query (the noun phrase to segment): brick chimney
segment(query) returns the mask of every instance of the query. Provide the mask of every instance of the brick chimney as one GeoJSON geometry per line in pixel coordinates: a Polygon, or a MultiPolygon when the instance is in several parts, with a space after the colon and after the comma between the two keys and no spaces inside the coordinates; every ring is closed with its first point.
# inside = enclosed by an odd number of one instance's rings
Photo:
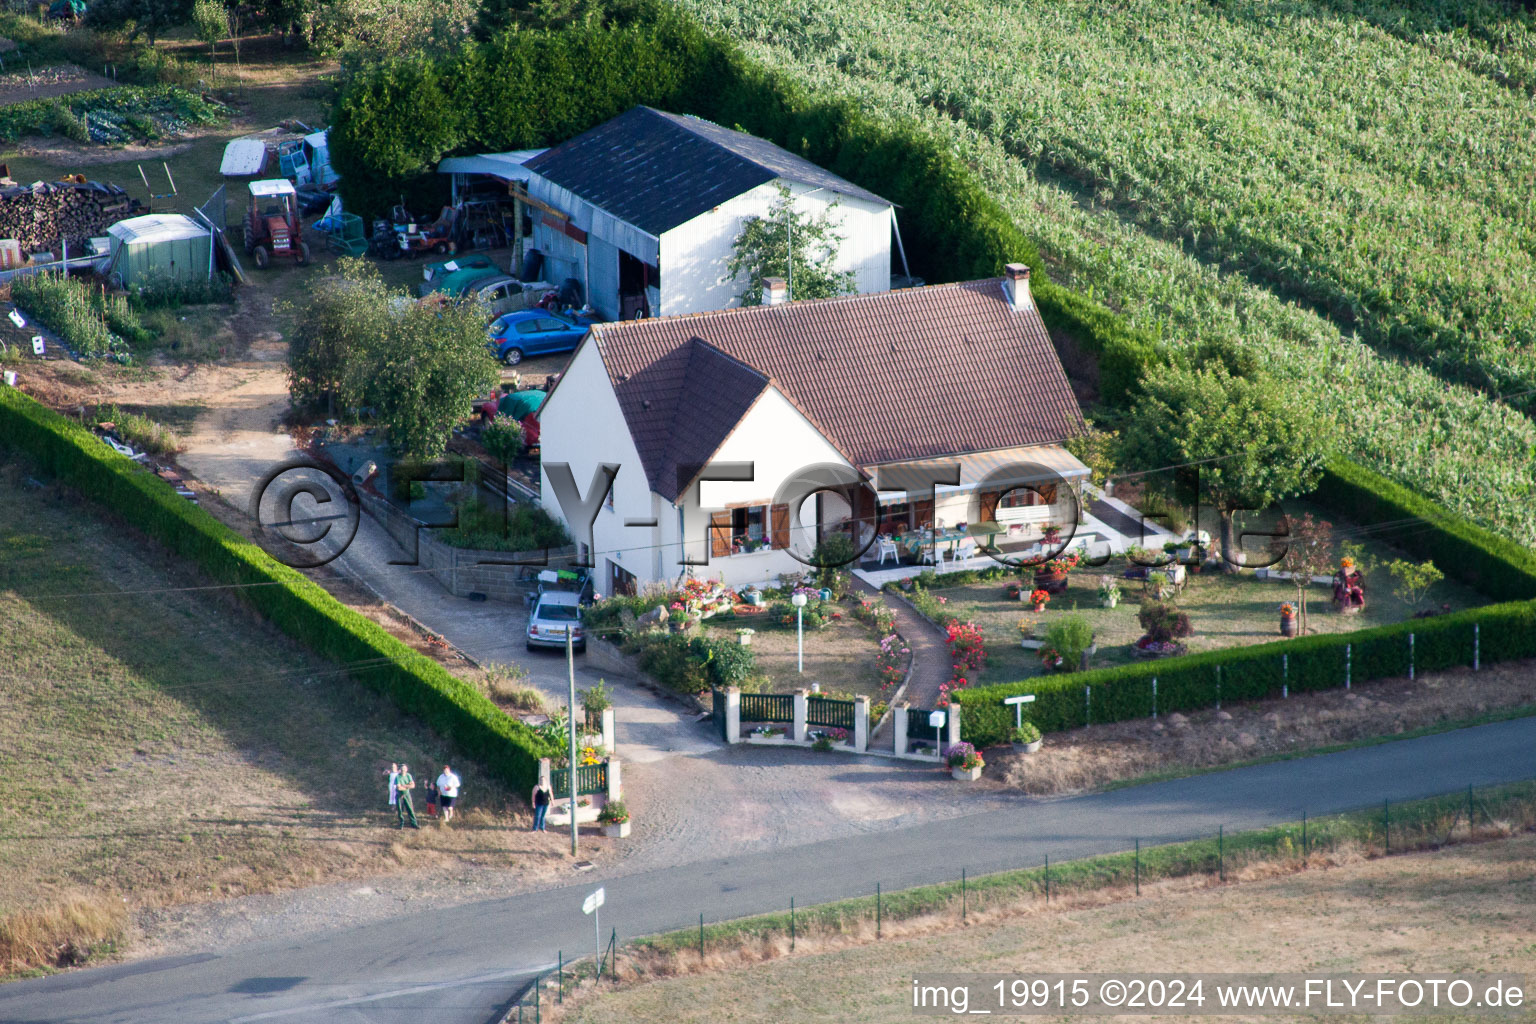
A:
{"type": "Polygon", "coordinates": [[[1019,313],[1034,307],[1029,285],[1030,269],[1027,265],[1020,263],[1011,263],[1006,265],[1002,285],[1005,296],[1012,310],[1019,313]]]}
{"type": "Polygon", "coordinates": [[[786,282],[784,278],[774,277],[764,278],[764,284],[762,304],[766,306],[774,306],[785,303],[788,297],[786,282]]]}

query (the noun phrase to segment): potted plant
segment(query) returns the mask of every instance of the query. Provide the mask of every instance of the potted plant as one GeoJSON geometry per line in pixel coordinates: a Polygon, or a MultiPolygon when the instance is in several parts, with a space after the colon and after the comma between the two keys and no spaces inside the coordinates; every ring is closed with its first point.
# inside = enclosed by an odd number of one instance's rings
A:
{"type": "Polygon", "coordinates": [[[1050,592],[1042,588],[1038,588],[1033,590],[1030,596],[1030,601],[1033,611],[1040,612],[1044,610],[1045,605],[1051,598],[1050,592]]]}
{"type": "Polygon", "coordinates": [[[1120,585],[1113,577],[1105,575],[1100,577],[1098,594],[1101,607],[1111,609],[1116,608],[1122,592],[1120,585]]]}
{"type": "Polygon", "coordinates": [[[953,778],[962,781],[975,781],[980,778],[985,762],[973,745],[968,742],[962,742],[949,747],[944,753],[953,778]]]}
{"type": "Polygon", "coordinates": [[[1280,635],[1287,637],[1295,637],[1297,633],[1297,624],[1294,606],[1287,601],[1280,606],[1280,635]]]}
{"type": "Polygon", "coordinates": [[[1042,735],[1039,729],[1031,722],[1026,721],[1012,732],[1011,737],[1012,746],[1015,753],[1030,754],[1037,752],[1042,743],[1042,735]]]}
{"type": "Polygon", "coordinates": [[[630,834],[631,826],[630,817],[626,807],[622,801],[613,801],[605,804],[598,815],[598,822],[602,827],[605,835],[612,838],[627,838],[630,834]]]}
{"type": "Polygon", "coordinates": [[[1048,524],[1042,527],[1043,543],[1052,547],[1061,541],[1062,527],[1054,524],[1048,524]]]}
{"type": "Polygon", "coordinates": [[[743,627],[736,630],[738,637],[738,643],[742,646],[750,646],[755,629],[743,627]]]}
{"type": "Polygon", "coordinates": [[[901,590],[910,592],[913,588],[914,582],[911,577],[905,577],[900,580],[900,586],[901,590]]]}
{"type": "Polygon", "coordinates": [[[1039,655],[1044,669],[1049,672],[1060,670],[1066,663],[1064,658],[1056,648],[1047,645],[1040,648],[1039,655]]]}
{"type": "Polygon", "coordinates": [[[1006,585],[1006,595],[1008,600],[1022,600],[1024,595],[1023,585],[1018,581],[1012,581],[1006,585]]]}

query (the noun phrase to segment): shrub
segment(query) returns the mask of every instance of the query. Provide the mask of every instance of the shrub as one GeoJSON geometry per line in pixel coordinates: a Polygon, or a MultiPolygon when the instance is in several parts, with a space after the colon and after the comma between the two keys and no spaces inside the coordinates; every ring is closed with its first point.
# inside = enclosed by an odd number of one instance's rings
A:
{"type": "Polygon", "coordinates": [[[94,423],[109,422],[113,424],[115,432],[125,442],[144,451],[159,455],[169,455],[179,450],[180,442],[176,434],[169,428],[145,416],[129,412],[115,405],[98,406],[94,414],[94,423]]]}
{"type": "Polygon", "coordinates": [[[599,812],[597,821],[602,824],[621,824],[629,821],[630,815],[624,802],[616,800],[616,801],[607,802],[599,812]]]}
{"type": "Polygon", "coordinates": [[[1039,728],[1032,722],[1026,721],[1011,732],[1009,741],[1022,745],[1037,742],[1043,737],[1039,728]]]}
{"type": "Polygon", "coordinates": [[[1088,620],[1080,615],[1067,615],[1053,620],[1046,630],[1043,642],[1045,647],[1053,648],[1063,659],[1065,668],[1070,672],[1080,664],[1082,653],[1093,643],[1094,635],[1088,620]]]}
{"type": "Polygon", "coordinates": [[[137,312],[164,309],[176,310],[185,306],[234,303],[233,280],[227,274],[219,273],[209,279],[187,280],[173,280],[165,275],[151,273],[144,281],[128,290],[126,298],[129,307],[137,312]]]}
{"type": "Polygon", "coordinates": [[[508,467],[524,451],[524,431],[521,423],[506,416],[499,416],[482,430],[480,442],[489,454],[503,465],[508,467]]]}
{"type": "Polygon", "coordinates": [[[441,736],[452,737],[457,747],[513,789],[529,790],[536,779],[539,759],[553,751],[533,730],[506,715],[470,683],[455,677],[437,662],[412,650],[376,624],[344,606],[303,574],[279,563],[201,509],[179,497],[170,485],[114,454],[81,427],[48,410],[15,389],[0,389],[0,445],[29,453],[46,472],[108,508],[177,555],[195,562],[215,585],[228,586],[282,632],[348,670],[359,683],[382,694],[441,736]]]}
{"type": "Polygon", "coordinates": [[[562,547],[572,543],[563,525],[540,506],[522,502],[511,503],[504,516],[501,509],[491,507],[477,496],[457,505],[458,523],[454,528],[435,531],[437,538],[454,547],[511,552],[528,552],[562,547]]]}
{"type": "Polygon", "coordinates": [[[1174,639],[1188,637],[1193,633],[1189,616],[1175,605],[1154,600],[1143,600],[1138,613],[1138,620],[1150,640],[1157,642],[1168,642],[1174,639]]]}

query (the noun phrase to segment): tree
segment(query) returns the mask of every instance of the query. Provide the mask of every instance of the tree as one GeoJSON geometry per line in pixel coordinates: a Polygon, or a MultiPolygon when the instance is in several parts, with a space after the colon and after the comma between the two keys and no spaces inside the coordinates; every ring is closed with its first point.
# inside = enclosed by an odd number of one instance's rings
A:
{"type": "Polygon", "coordinates": [[[229,33],[229,13],[219,0],[195,0],[192,10],[192,24],[198,38],[210,45],[210,78],[216,81],[216,48],[218,41],[229,33]]]}
{"type": "Polygon", "coordinates": [[[387,428],[392,447],[403,457],[431,459],[444,453],[452,428],[465,417],[475,397],[492,388],[498,380],[498,369],[484,347],[484,318],[472,303],[424,306],[386,287],[374,266],[361,259],[341,259],[337,276],[314,283],[310,299],[298,309],[290,349],[290,392],[297,401],[327,399],[349,408],[368,408],[387,428]]]}
{"type": "Polygon", "coordinates": [[[1221,548],[1227,572],[1238,572],[1242,557],[1236,546],[1234,519],[1237,511],[1262,510],[1316,487],[1332,443],[1332,427],[1306,410],[1266,375],[1233,376],[1221,362],[1212,362],[1200,368],[1158,368],[1141,382],[1141,390],[1122,429],[1121,465],[1146,470],[1170,467],[1193,467],[1198,470],[1200,499],[1218,510],[1221,520],[1221,548]]]}
{"type": "Polygon", "coordinates": [[[1430,560],[1414,563],[1399,559],[1389,562],[1385,567],[1397,582],[1395,592],[1411,609],[1416,609],[1426,597],[1430,588],[1444,579],[1444,573],[1430,560]]]}
{"type": "Polygon", "coordinates": [[[521,423],[506,416],[499,416],[483,429],[480,439],[482,446],[505,467],[510,467],[517,456],[522,453],[524,445],[524,431],[521,423]]]}
{"type": "Polygon", "coordinates": [[[1283,542],[1287,545],[1280,563],[1289,574],[1297,592],[1297,603],[1300,614],[1300,632],[1306,634],[1308,626],[1308,612],[1307,599],[1313,576],[1330,573],[1334,567],[1332,524],[1324,520],[1315,520],[1310,512],[1297,519],[1286,517],[1282,524],[1287,532],[1283,542]]]}
{"type": "Polygon", "coordinates": [[[733,252],[727,263],[726,282],[734,282],[747,274],[747,284],[740,297],[744,306],[761,305],[765,278],[782,277],[791,281],[789,299],[815,299],[850,294],[854,291],[854,273],[832,269],[842,236],[836,229],[833,211],[838,205],[835,201],[815,216],[795,210],[789,186],[780,185],[776,199],[767,217],[748,217],[733,245],[733,252]],[[792,247],[793,265],[786,258],[792,247]]]}
{"type": "Polygon", "coordinates": [[[152,46],[158,34],[167,28],[186,23],[192,16],[192,0],[94,0],[89,6],[88,20],[91,25],[102,28],[115,29],[131,26],[128,39],[133,40],[142,34],[152,46]]]}

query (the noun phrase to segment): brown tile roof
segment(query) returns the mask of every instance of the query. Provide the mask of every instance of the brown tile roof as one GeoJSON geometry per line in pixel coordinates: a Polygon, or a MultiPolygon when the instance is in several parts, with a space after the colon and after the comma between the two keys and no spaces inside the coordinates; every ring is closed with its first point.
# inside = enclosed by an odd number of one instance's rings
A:
{"type": "Polygon", "coordinates": [[[1080,410],[1037,310],[1011,311],[998,278],[846,297],[596,325],[593,334],[654,490],[673,501],[677,496],[676,465],[706,460],[769,384],[777,387],[856,467],[865,468],[885,463],[1054,442],[1083,430],[1080,410]]]}

